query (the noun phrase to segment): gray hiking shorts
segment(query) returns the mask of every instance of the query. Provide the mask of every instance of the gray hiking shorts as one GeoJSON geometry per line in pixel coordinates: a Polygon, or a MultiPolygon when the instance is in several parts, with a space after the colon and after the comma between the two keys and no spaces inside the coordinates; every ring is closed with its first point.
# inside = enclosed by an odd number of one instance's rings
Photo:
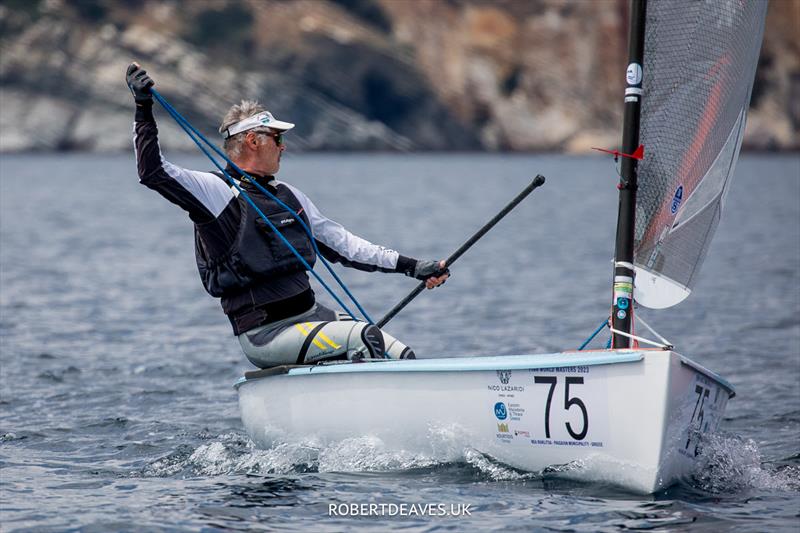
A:
{"type": "Polygon", "coordinates": [[[319,304],[315,304],[311,309],[304,313],[252,329],[238,336],[239,341],[248,360],[259,368],[267,368],[280,365],[313,364],[328,360],[349,360],[365,358],[384,358],[386,353],[391,359],[415,358],[412,350],[391,336],[379,330],[376,326],[341,315],[319,304]]]}

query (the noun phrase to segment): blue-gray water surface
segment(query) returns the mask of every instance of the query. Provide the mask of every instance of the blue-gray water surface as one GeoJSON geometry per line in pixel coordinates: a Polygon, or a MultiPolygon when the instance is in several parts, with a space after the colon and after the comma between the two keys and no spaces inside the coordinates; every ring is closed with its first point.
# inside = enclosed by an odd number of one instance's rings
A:
{"type": "MultiPolygon", "coordinates": [[[[610,486],[566,481],[549,475],[519,472],[466,449],[463,461],[442,462],[430,457],[393,456],[369,439],[321,449],[291,443],[269,450],[256,450],[242,428],[233,382],[249,368],[216,301],[204,293],[194,266],[191,223],[182,211],[138,183],[132,154],[113,156],[59,155],[1,157],[0,168],[0,524],[3,531],[393,530],[505,530],[590,531],[647,530],[754,531],[797,530],[800,517],[800,156],[743,156],[719,228],[693,295],[674,309],[641,314],[680,351],[723,375],[738,387],[719,432],[707,438],[697,472],[679,484],[653,496],[634,495],[610,486]],[[469,517],[378,516],[357,518],[328,516],[329,503],[469,504],[469,517]]],[[[608,314],[617,195],[615,164],[606,158],[517,155],[327,155],[285,157],[280,177],[302,188],[327,215],[364,237],[418,258],[446,257],[540,172],[549,180],[453,267],[453,276],[443,288],[425,292],[386,327],[424,357],[553,352],[577,347],[608,314]]],[[[412,289],[415,282],[402,276],[337,269],[375,319],[412,289]]],[[[200,157],[176,156],[173,161],[195,168],[209,168],[200,157]]],[[[317,287],[320,300],[332,303],[317,287]]]]}

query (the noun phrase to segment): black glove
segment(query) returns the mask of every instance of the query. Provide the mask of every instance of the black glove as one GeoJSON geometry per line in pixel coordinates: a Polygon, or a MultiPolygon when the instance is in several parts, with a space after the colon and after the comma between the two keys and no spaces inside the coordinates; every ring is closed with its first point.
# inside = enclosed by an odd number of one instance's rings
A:
{"type": "Polygon", "coordinates": [[[145,70],[140,67],[137,63],[131,63],[127,69],[126,76],[126,82],[137,104],[145,103],[152,101],[152,95],[149,88],[154,85],[154,81],[148,76],[145,70]]]}
{"type": "Polygon", "coordinates": [[[444,269],[440,268],[440,261],[422,260],[417,260],[413,273],[407,273],[405,274],[420,280],[424,281],[431,277],[440,277],[446,274],[450,274],[449,269],[445,268],[444,269]]]}

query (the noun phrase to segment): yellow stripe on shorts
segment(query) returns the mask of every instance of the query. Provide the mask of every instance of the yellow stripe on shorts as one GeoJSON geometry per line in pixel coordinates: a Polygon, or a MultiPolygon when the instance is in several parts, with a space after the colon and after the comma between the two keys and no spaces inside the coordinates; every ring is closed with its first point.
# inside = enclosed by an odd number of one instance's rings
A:
{"type": "Polygon", "coordinates": [[[330,346],[335,349],[339,349],[341,346],[332,341],[329,337],[320,331],[317,335],[330,346]]]}
{"type": "MultiPolygon", "coordinates": [[[[310,333],[313,328],[311,322],[307,322],[303,324],[307,330],[299,328],[304,334],[306,337],[310,333]]],[[[311,340],[313,344],[322,350],[325,350],[327,347],[321,342],[315,338],[311,340]]],[[[300,326],[298,323],[296,326],[300,326]]]]}

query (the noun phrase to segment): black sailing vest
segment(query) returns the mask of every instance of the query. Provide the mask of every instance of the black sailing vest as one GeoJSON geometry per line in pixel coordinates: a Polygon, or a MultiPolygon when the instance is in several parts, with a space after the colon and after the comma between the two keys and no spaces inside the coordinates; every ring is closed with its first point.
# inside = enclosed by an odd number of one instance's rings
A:
{"type": "MultiPolygon", "coordinates": [[[[306,270],[304,266],[282,240],[266,223],[241,194],[237,197],[241,215],[238,230],[234,240],[227,248],[217,245],[220,249],[216,249],[202,238],[202,224],[195,226],[195,247],[197,266],[204,286],[208,293],[216,297],[234,297],[271,279],[306,270]]],[[[261,211],[299,253],[312,268],[317,256],[310,239],[303,227],[288,210],[251,185],[242,182],[241,186],[261,211]]],[[[310,222],[300,202],[287,186],[270,184],[265,188],[298,214],[309,229],[310,222]]],[[[269,302],[252,302],[256,305],[269,302]]]]}

